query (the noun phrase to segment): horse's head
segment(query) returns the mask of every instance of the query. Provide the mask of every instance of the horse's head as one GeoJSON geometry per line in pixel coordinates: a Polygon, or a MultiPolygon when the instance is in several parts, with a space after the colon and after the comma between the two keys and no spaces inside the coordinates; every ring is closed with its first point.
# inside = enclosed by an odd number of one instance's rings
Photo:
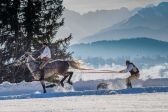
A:
{"type": "Polygon", "coordinates": [[[20,57],[20,58],[16,60],[15,66],[19,66],[26,63],[27,59],[31,54],[30,52],[26,52],[25,54],[20,57]]]}

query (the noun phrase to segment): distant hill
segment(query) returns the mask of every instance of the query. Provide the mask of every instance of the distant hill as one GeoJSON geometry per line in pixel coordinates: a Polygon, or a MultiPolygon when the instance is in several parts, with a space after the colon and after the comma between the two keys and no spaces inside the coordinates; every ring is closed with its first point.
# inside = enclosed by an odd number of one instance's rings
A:
{"type": "Polygon", "coordinates": [[[90,57],[95,57],[110,58],[123,57],[121,56],[140,57],[145,56],[150,57],[159,56],[168,56],[168,42],[161,41],[147,38],[137,38],[133,39],[127,39],[108,41],[101,41],[85,44],[77,44],[70,46],[69,50],[72,51],[74,51],[74,56],[77,57],[85,58],[90,57]]]}
{"type": "Polygon", "coordinates": [[[69,10],[65,10],[63,16],[65,18],[65,22],[64,26],[60,29],[58,33],[58,37],[63,37],[68,34],[71,33],[73,34],[73,36],[76,40],[80,40],[82,37],[86,37],[87,36],[92,35],[100,30],[104,29],[105,28],[110,27],[110,26],[120,22],[128,18],[134,14],[137,10],[130,11],[126,8],[120,8],[122,9],[112,10],[100,10],[93,12],[89,12],[85,14],[82,15],[76,12],[69,10]]]}
{"type": "Polygon", "coordinates": [[[95,34],[91,36],[84,38],[86,39],[81,40],[81,42],[92,42],[102,40],[110,40],[127,38],[134,37],[152,37],[150,38],[161,40],[168,41],[168,2],[165,2],[161,3],[157,6],[152,6],[144,8],[140,10],[133,16],[128,19],[126,19],[123,21],[110,27],[106,28],[95,34]]]}

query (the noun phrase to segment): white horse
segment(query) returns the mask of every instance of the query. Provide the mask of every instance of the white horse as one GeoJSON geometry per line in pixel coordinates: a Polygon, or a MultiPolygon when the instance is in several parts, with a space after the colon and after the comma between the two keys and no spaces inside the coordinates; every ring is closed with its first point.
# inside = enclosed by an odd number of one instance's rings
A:
{"type": "Polygon", "coordinates": [[[31,54],[31,53],[28,53],[28,52],[23,55],[17,60],[16,61],[15,66],[20,66],[18,65],[26,64],[26,65],[31,73],[35,80],[40,80],[40,81],[43,88],[43,92],[46,93],[46,89],[45,82],[43,81],[50,81],[48,80],[47,79],[58,76],[59,75],[60,75],[64,76],[62,80],[60,82],[61,85],[64,86],[64,82],[68,77],[68,81],[67,82],[72,85],[71,79],[73,74],[73,72],[72,71],[68,71],[71,66],[72,68],[82,70],[81,66],[80,68],[80,63],[72,60],[73,61],[52,60],[54,61],[49,62],[44,68],[44,79],[45,80],[41,80],[40,79],[40,72],[39,67],[40,63],[35,60],[31,54]]]}

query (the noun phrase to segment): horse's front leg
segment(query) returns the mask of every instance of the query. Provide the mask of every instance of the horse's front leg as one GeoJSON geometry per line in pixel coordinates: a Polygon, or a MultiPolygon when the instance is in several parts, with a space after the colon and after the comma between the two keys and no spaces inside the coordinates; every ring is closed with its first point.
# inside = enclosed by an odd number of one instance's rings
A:
{"type": "Polygon", "coordinates": [[[40,81],[40,82],[43,88],[43,93],[46,93],[46,89],[44,80],[40,81]]]}

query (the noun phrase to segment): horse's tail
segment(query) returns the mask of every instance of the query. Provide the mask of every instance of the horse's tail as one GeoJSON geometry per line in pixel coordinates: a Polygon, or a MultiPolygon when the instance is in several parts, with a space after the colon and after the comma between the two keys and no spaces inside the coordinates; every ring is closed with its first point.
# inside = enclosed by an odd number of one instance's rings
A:
{"type": "Polygon", "coordinates": [[[69,61],[68,60],[69,65],[74,69],[83,70],[92,70],[90,69],[89,69],[82,67],[82,65],[79,61],[73,60],[69,61]]]}

